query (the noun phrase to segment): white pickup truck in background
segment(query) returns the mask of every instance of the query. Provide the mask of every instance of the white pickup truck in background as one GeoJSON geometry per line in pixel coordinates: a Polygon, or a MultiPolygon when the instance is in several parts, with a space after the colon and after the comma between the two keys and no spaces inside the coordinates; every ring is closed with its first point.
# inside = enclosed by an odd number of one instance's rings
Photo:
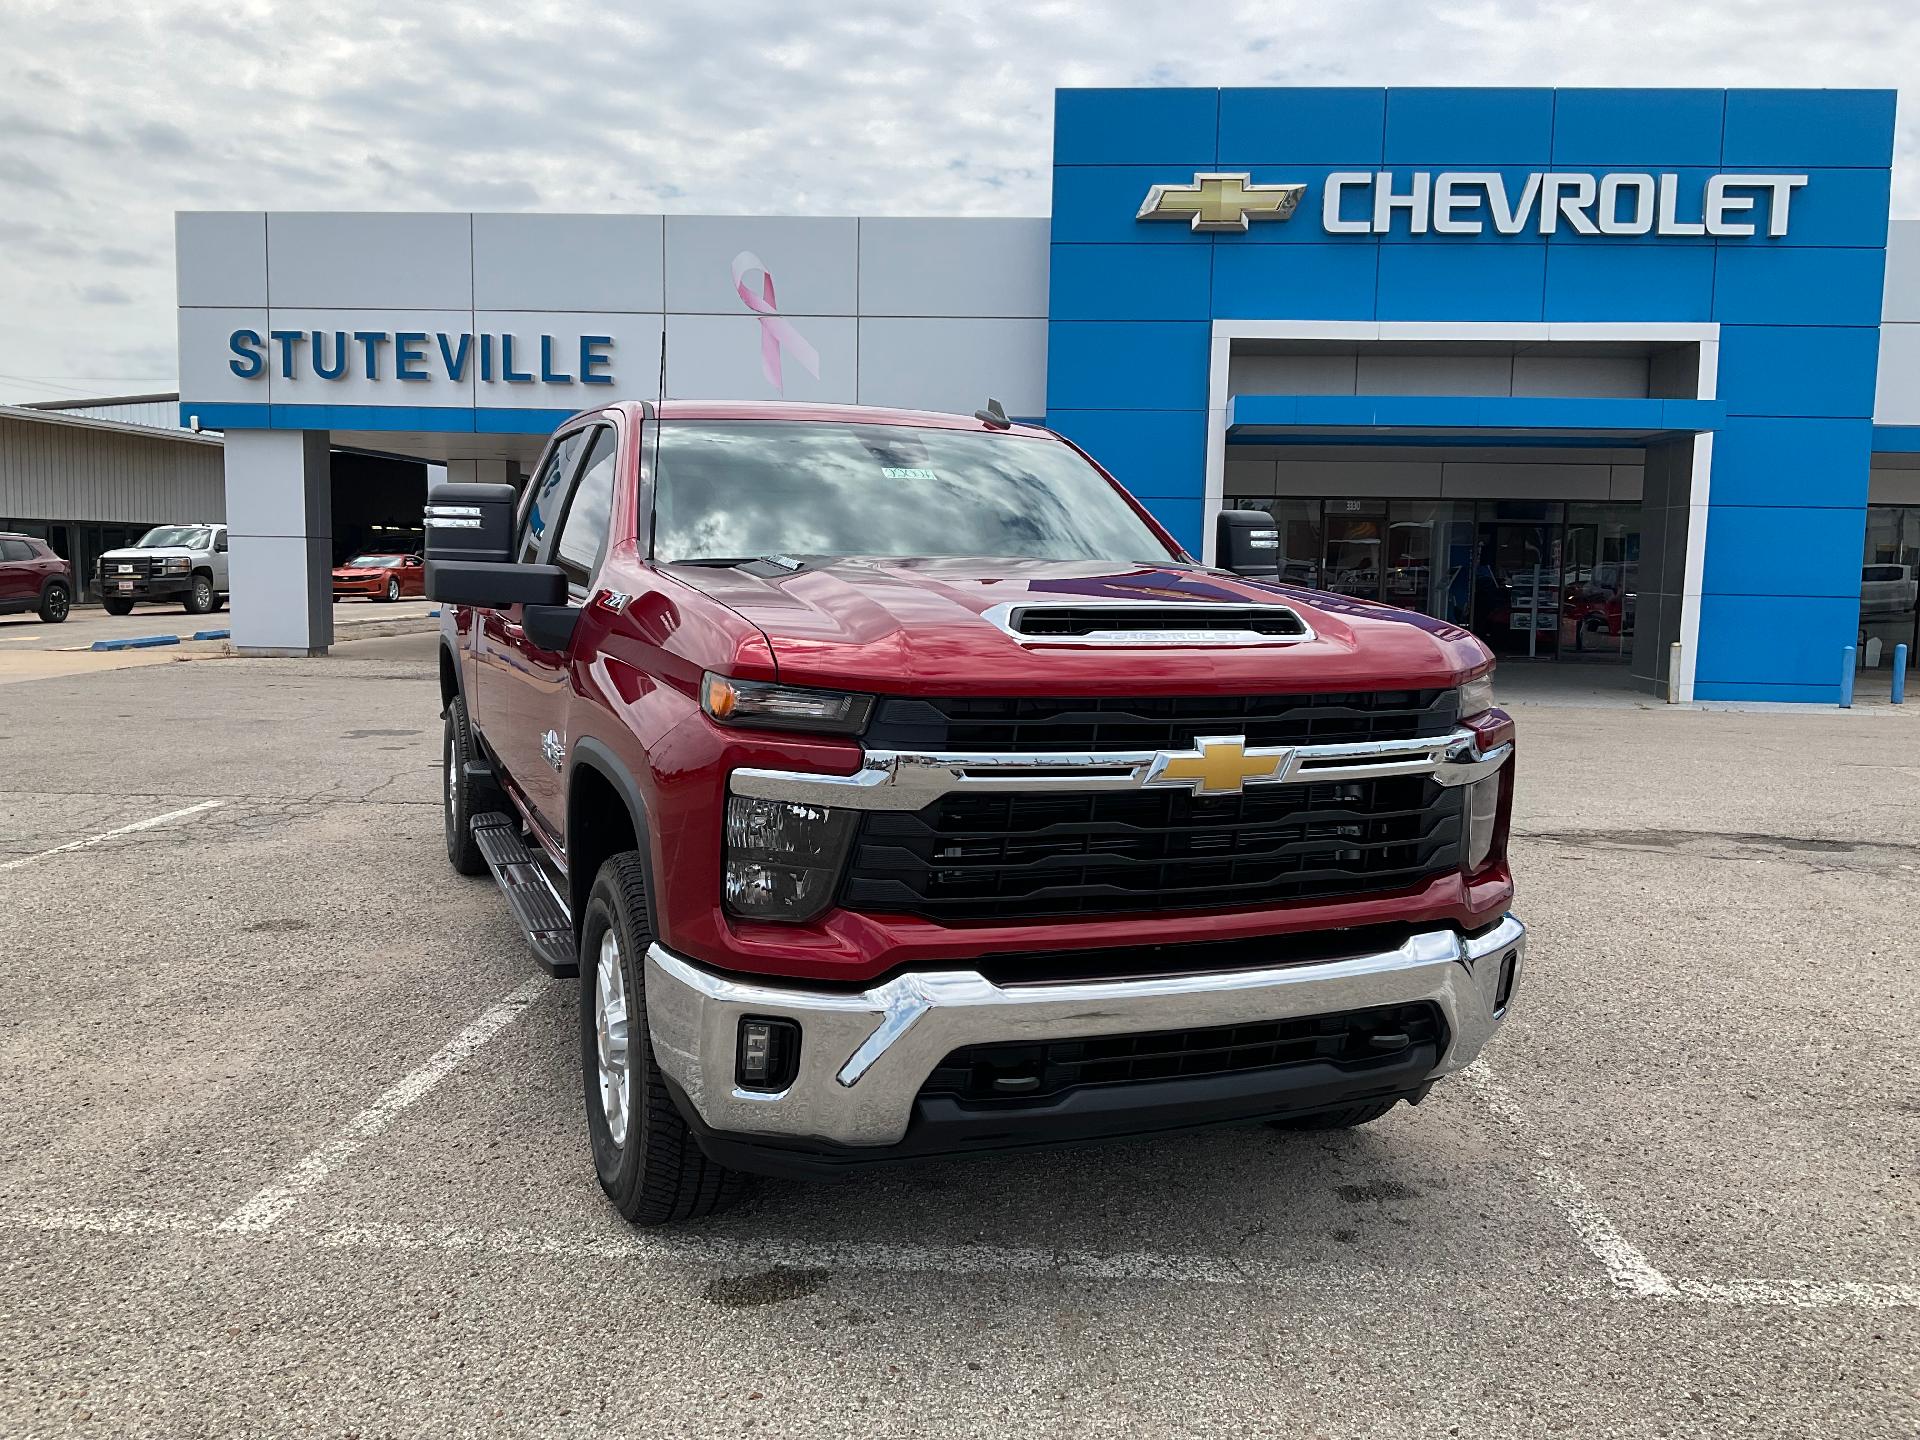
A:
{"type": "Polygon", "coordinates": [[[222,607],[229,593],[228,534],[226,525],[198,523],[160,526],[149,530],[135,545],[107,551],[99,559],[98,589],[107,612],[114,615],[128,615],[138,601],[178,598],[189,614],[208,614],[222,607]]]}

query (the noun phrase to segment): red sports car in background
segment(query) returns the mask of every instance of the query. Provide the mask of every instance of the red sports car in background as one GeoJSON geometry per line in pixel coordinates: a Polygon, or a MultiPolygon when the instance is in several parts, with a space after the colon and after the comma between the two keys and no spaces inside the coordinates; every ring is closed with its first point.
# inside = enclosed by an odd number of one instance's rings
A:
{"type": "Polygon", "coordinates": [[[381,601],[396,601],[404,597],[420,597],[424,595],[424,563],[418,554],[366,554],[354,557],[332,571],[332,589],[335,600],[356,596],[381,601]]]}

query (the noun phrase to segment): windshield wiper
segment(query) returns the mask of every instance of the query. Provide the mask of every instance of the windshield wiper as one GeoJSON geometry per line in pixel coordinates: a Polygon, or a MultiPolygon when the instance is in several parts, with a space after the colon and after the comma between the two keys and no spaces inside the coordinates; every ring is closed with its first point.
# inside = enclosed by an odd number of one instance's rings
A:
{"type": "Polygon", "coordinates": [[[804,561],[787,555],[773,554],[750,557],[701,557],[678,560],[672,563],[715,568],[741,567],[758,564],[768,565],[790,572],[798,571],[804,567],[804,561]]]}

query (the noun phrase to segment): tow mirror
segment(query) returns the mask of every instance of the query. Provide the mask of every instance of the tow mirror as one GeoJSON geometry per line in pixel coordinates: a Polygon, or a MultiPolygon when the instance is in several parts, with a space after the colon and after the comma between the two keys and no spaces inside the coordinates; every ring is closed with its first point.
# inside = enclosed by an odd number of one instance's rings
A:
{"type": "Polygon", "coordinates": [[[1222,510],[1217,517],[1216,546],[1216,566],[1252,578],[1277,580],[1279,576],[1279,533],[1274,516],[1263,510],[1222,510]]]}
{"type": "Polygon", "coordinates": [[[514,563],[513,552],[513,520],[518,496],[511,485],[448,483],[433,487],[424,512],[426,543],[424,587],[428,598],[447,604],[502,609],[517,605],[562,605],[567,600],[567,576],[557,566],[514,563]]]}

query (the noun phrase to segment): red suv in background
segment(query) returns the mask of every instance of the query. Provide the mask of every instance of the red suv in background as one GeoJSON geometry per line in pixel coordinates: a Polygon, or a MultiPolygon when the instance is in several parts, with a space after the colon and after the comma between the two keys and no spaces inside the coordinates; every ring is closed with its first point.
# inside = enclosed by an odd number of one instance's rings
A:
{"type": "Polygon", "coordinates": [[[74,577],[70,563],[56,554],[44,540],[12,533],[0,533],[0,615],[36,609],[43,622],[60,623],[68,617],[74,591],[74,577]]]}

